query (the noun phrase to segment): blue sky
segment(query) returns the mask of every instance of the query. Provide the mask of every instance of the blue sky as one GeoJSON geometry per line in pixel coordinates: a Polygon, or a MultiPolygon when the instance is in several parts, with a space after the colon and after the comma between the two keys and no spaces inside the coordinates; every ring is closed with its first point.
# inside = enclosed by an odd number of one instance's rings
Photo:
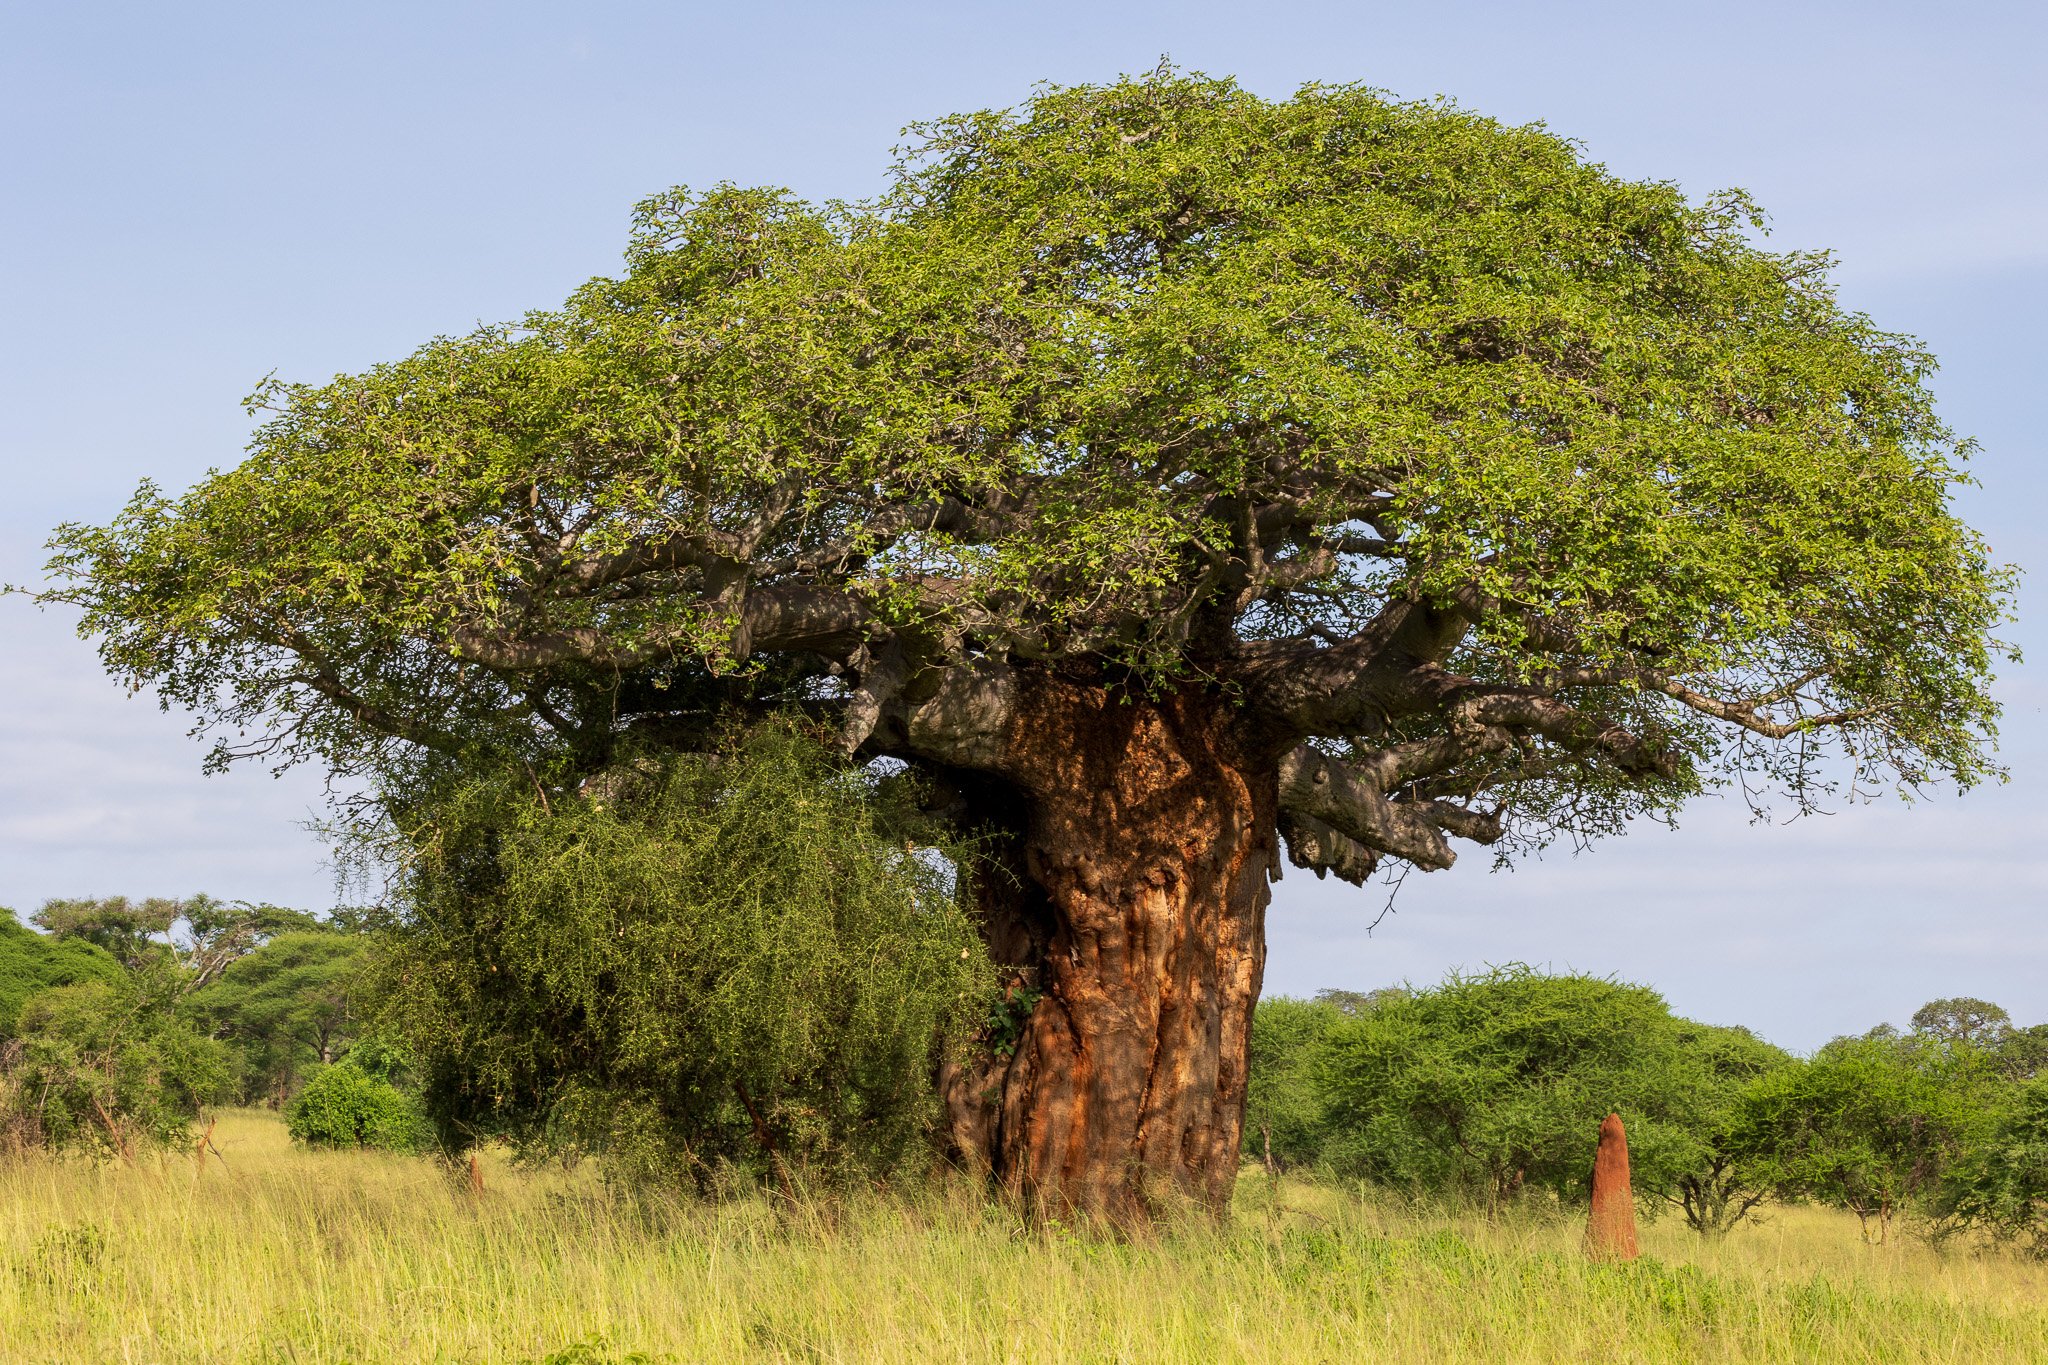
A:
{"type": "MultiPolygon", "coordinates": [[[[1280,97],[1304,81],[1363,82],[1407,97],[1440,94],[1509,122],[1544,121],[1623,175],[1674,180],[1694,195],[1740,184],[1770,209],[1779,245],[1836,248],[1843,301],[1934,347],[1944,414],[1985,446],[1961,505],[2009,562],[2040,566],[2048,491],[2035,408],[2048,362],[2047,10],[2032,5],[1168,4],[948,4],[9,5],[0,17],[0,580],[32,581],[50,525],[107,517],[145,475],[175,489],[238,457],[248,426],[237,401],[266,373],[311,380],[401,354],[426,338],[553,303],[583,278],[615,268],[632,202],[668,184],[770,183],[813,197],[862,197],[879,187],[899,127],[921,117],[1019,102],[1037,81],[1083,82],[1151,68],[1161,55],[1280,97]]],[[[1497,874],[1477,850],[1452,872],[1409,878],[1392,915],[1366,931],[1385,898],[1294,873],[1275,890],[1268,990],[1365,987],[1512,959],[1619,975],[1661,987],[1681,1011],[1805,1048],[1958,992],[1990,996],[2030,1023],[2048,1016],[2048,729],[2038,665],[2004,677],[2008,786],[1904,807],[1892,800],[1782,827],[1706,800],[1675,834],[1653,829],[1497,874]]],[[[0,600],[0,901],[25,912],[51,895],[192,892],[323,905],[334,895],[322,844],[302,827],[322,799],[318,773],[202,775],[186,722],[108,684],[64,617],[0,600]]],[[[2013,639],[2037,642],[2028,586],[2013,639]]]]}

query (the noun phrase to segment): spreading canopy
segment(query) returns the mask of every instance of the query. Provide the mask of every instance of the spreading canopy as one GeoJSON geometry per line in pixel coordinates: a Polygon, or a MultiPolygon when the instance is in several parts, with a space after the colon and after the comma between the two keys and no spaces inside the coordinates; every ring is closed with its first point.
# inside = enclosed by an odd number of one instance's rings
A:
{"type": "Polygon", "coordinates": [[[1340,86],[1267,102],[1226,81],[1174,76],[1041,92],[1026,107],[922,125],[876,202],[813,206],[777,190],[671,191],[639,205],[622,276],[591,281],[558,310],[430,343],[405,359],[319,385],[266,384],[249,458],[176,498],[146,486],[110,526],[61,528],[50,599],[79,605],[110,669],[219,727],[218,761],[253,753],[387,776],[415,763],[511,754],[546,772],[591,771],[629,729],[687,747],[722,706],[776,702],[832,713],[848,752],[989,771],[1019,676],[1052,673],[1139,696],[1198,685],[1224,694],[1279,754],[1281,824],[1296,862],[1360,881],[1382,857],[1445,867],[1450,841],[1596,831],[1680,799],[1719,769],[1765,774],[1805,801],[1821,787],[1830,737],[1862,777],[1971,782],[1989,773],[1989,673],[2010,581],[1948,504],[1966,452],[1933,414],[1924,351],[1836,304],[1821,256],[1761,250],[1749,202],[1616,178],[1553,134],[1340,86]]]}

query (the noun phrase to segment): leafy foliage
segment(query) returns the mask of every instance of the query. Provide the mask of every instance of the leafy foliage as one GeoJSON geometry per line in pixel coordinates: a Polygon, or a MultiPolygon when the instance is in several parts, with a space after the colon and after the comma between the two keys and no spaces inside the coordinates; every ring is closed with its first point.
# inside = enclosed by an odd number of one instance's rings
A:
{"type": "Polygon", "coordinates": [[[216,980],[192,994],[189,1010],[214,1036],[226,1042],[236,1055],[240,1097],[246,1102],[284,1099],[310,1069],[339,1061],[360,1031],[349,993],[368,947],[368,936],[323,928],[283,932],[226,967],[216,980]]]}
{"type": "Polygon", "coordinates": [[[344,984],[366,942],[301,912],[200,897],[50,900],[35,917],[48,932],[37,935],[6,915],[0,933],[0,1086],[10,1142],[127,1155],[177,1136],[202,1101],[284,1097],[300,1070],[340,1055],[352,1037],[344,984]]]}
{"type": "Polygon", "coordinates": [[[951,723],[877,725],[883,712],[923,704],[911,676],[1066,666],[1162,687],[1205,678],[1359,773],[1357,809],[1301,811],[1289,838],[1306,862],[1357,878],[1381,855],[1446,866],[1445,834],[1484,841],[1606,831],[1631,812],[1666,810],[1718,770],[1770,775],[1805,803],[1827,785],[1830,734],[1862,777],[1972,782],[1991,772],[1989,672],[2013,580],[1948,506],[1969,450],[1934,415],[1926,351],[1836,303],[1823,256],[1759,247],[1760,212],[1738,193],[1689,203],[1672,184],[1621,180],[1552,134],[1350,86],[1312,86],[1268,102],[1227,81],[1162,71],[1150,79],[1040,91],[1025,107],[923,124],[876,201],[815,207],[776,189],[670,190],[638,206],[621,276],[591,281],[563,305],[319,385],[266,384],[250,457],[177,497],[146,485],[109,525],[61,527],[51,568],[112,673],[201,713],[225,736],[215,761],[253,754],[384,774],[477,752],[600,768],[629,727],[692,748],[720,705],[798,699],[840,710],[845,743],[916,762],[963,762],[951,723]]]}
{"type": "MultiPolygon", "coordinates": [[[[1050,694],[1154,710],[1199,700],[1200,726],[1241,738],[1247,790],[1275,792],[1247,834],[1315,871],[1362,883],[1382,861],[1448,868],[1456,838],[1500,850],[1606,833],[1737,774],[1808,809],[1828,791],[1989,777],[2012,574],[1951,508],[1970,449],[1935,414],[1925,349],[1838,305],[1821,255],[1767,251],[1750,201],[1619,179],[1552,134],[1344,85],[1264,101],[1229,81],[1162,70],[1149,79],[1039,91],[1025,107],[920,125],[876,200],[814,207],[779,189],[671,190],[637,207],[622,270],[541,311],[321,384],[265,384],[248,458],[175,497],[146,484],[108,525],[58,528],[46,601],[73,604],[112,674],[197,712],[221,739],[210,761],[311,759],[359,775],[419,844],[407,992],[435,1006],[444,1036],[419,1048],[445,1122],[622,1135],[704,1158],[900,1149],[899,1080],[960,993],[934,958],[946,918],[887,919],[882,886],[934,905],[918,858],[854,859],[844,838],[803,863],[784,823],[753,858],[720,794],[719,727],[789,707],[823,723],[842,762],[887,757],[955,790],[964,820],[1022,838],[1097,839],[1049,822],[1027,735],[1050,694]],[[922,1004],[887,1022],[877,981],[922,1004]],[[863,934],[905,949],[861,961],[863,934]]],[[[1589,1105],[1631,1113],[1645,1173],[1678,1172],[1707,1139],[1651,1104],[1637,1067],[1681,1067],[1680,1093],[1712,1074],[1664,1030],[1640,1057],[1536,999],[1569,988],[1611,1026],[1650,1025],[1655,998],[1498,979],[1485,984],[1523,1025],[1489,1032],[1462,986],[1346,1021],[1329,1043],[1339,1118],[1392,1177],[1513,1191],[1570,1182],[1559,1133],[1589,1105]],[[1452,1083],[1434,1094],[1392,1041],[1400,1029],[1452,1083]]],[[[1193,1094],[1228,1096],[1214,1048],[1180,1076],[1193,1094]]],[[[1164,979],[1078,982],[1086,990],[1164,992],[1164,979]]],[[[1057,854],[1127,860],[1131,839],[1057,854]]]]}
{"type": "Polygon", "coordinates": [[[1372,1180],[1409,1190],[1499,1203],[1536,1188],[1569,1200],[1581,1195],[1599,1117],[1612,1108],[1628,1122],[1634,1188],[1643,1199],[1676,1207],[1697,1232],[1721,1233],[1773,1201],[1816,1200],[1855,1212],[1873,1241],[1903,1220],[1934,1242],[1974,1232],[2036,1250],[2048,1245],[2048,1109],[2035,1051],[2042,1028],[2017,1028],[1999,1005],[1963,997],[1933,1001],[1918,1010],[1906,1032],[1884,1025],[1797,1061],[1742,1029],[1706,1026],[1675,1017],[1651,991],[1592,978],[1545,976],[1514,966],[1420,990],[1324,991],[1313,1001],[1262,1001],[1255,1017],[1245,1157],[1372,1180]]]}
{"type": "Polygon", "coordinates": [[[0,1104],[12,1143],[134,1157],[143,1148],[181,1140],[201,1103],[217,1098],[229,1079],[229,1063],[221,1046],[195,1033],[172,1008],[177,983],[158,971],[47,989],[30,998],[22,1012],[17,1036],[0,1051],[0,1104]]]}
{"type": "Polygon", "coordinates": [[[1782,1193],[1819,1199],[1850,1209],[1882,1240],[1899,1214],[1922,1212],[1936,1199],[1945,1170],[1983,1137],[1993,1109],[1996,1074],[1985,1055],[1969,1048],[1953,1051],[1917,1045],[1918,1039],[1882,1035],[1834,1041],[1806,1064],[1767,1077],[1743,1097],[1734,1137],[1739,1147],[1768,1172],[1768,1180],[1782,1193]]]}
{"type": "Polygon", "coordinates": [[[10,910],[0,906],[0,1042],[14,1035],[24,1004],[34,993],[50,987],[79,984],[89,981],[113,981],[121,975],[118,962],[103,949],[82,940],[62,940],[37,934],[22,925],[10,910]]]}
{"type": "Polygon", "coordinates": [[[1258,1003],[1249,1047],[1247,1108],[1244,1132],[1247,1155],[1278,1169],[1315,1165],[1322,1157],[1327,1134],[1322,1091],[1315,1069],[1322,1043],[1346,1016],[1339,1006],[1321,998],[1311,1003],[1277,996],[1258,1003]]]}
{"type": "Polygon", "coordinates": [[[946,860],[905,840],[886,794],[861,775],[834,771],[825,752],[782,727],[736,741],[711,760],[646,760],[552,803],[515,784],[467,786],[417,813],[407,915],[379,969],[388,1020],[417,1059],[429,1106],[451,1147],[496,1132],[538,1149],[604,1150],[616,1170],[685,1171],[708,1180],[721,1164],[888,1170],[917,1148],[930,1109],[933,1048],[978,1024],[992,977],[946,860]]]}
{"type": "Polygon", "coordinates": [[[1711,1027],[1675,1017],[1654,991],[1583,976],[1549,976],[1513,965],[1471,977],[1453,976],[1435,988],[1323,993],[1313,1002],[1273,999],[1260,1004],[1254,1023],[1252,1097],[1248,1110],[1247,1155],[1262,1159],[1268,1138],[1276,1161],[1366,1178],[1409,1190],[1502,1204],[1538,1190],[1569,1200],[1584,1196],[1598,1122],[1609,1112],[1620,1112],[1628,1126],[1634,1187],[1645,1200],[1673,1205],[1701,1232],[1720,1232],[1751,1213],[1772,1189],[1735,1149],[1731,1135],[1740,1099],[1755,1079],[1793,1064],[1789,1057],[1741,1029],[1711,1027]]]}
{"type": "Polygon", "coordinates": [[[127,897],[56,899],[46,902],[33,917],[35,924],[56,939],[85,943],[104,951],[131,970],[168,958],[166,938],[181,909],[181,902],[166,898],[149,898],[132,904],[127,897]]]}
{"type": "Polygon", "coordinates": [[[1644,1194],[1679,1193],[1682,1180],[1710,1166],[1715,1131],[1731,1079],[1787,1060],[1758,1041],[1675,1019],[1659,996],[1646,989],[1583,976],[1549,976],[1510,966],[1383,1002],[1330,1028],[1321,1058],[1336,1159],[1341,1165],[1394,1185],[1470,1192],[1496,1203],[1537,1187],[1569,1199],[1583,1194],[1590,1169],[1589,1138],[1607,1112],[1618,1112],[1628,1125],[1634,1183],[1644,1194]]]}
{"type": "Polygon", "coordinates": [[[1773,1184],[1773,1168],[1741,1143],[1738,1135],[1746,1097],[1795,1064],[1789,1056],[1743,1028],[1701,1026],[1677,1020],[1679,1040],[1687,1055],[1692,1083],[1683,1101],[1692,1106],[1688,1122],[1701,1143],[1690,1161],[1669,1174],[1653,1173],[1650,1190],[1681,1209],[1689,1225],[1703,1234],[1724,1233],[1784,1191],[1773,1184]]]}
{"type": "Polygon", "coordinates": [[[280,932],[315,927],[319,921],[307,912],[244,902],[226,903],[201,893],[186,899],[150,898],[134,903],[125,897],[50,900],[36,912],[34,922],[59,939],[85,941],[106,950],[132,971],[154,964],[173,964],[182,990],[194,990],[215,979],[227,966],[280,932]]]}
{"type": "Polygon", "coordinates": [[[284,1119],[293,1138],[310,1145],[340,1148],[361,1147],[418,1152],[433,1142],[432,1126],[416,1099],[398,1089],[388,1079],[349,1062],[321,1068],[284,1107],[284,1119]]]}
{"type": "Polygon", "coordinates": [[[2022,1247],[2039,1257],[2048,1258],[2048,1079],[2036,1077],[2012,1088],[1994,1123],[1972,1143],[1946,1173],[1937,1212],[1965,1226],[1986,1229],[1996,1238],[2022,1247]]]}
{"type": "Polygon", "coordinates": [[[1913,1034],[1949,1045],[1995,1046],[2012,1032],[2009,1012],[1994,1003],[1971,997],[1950,997],[1929,1002],[1916,1011],[1910,1021],[1913,1034]]]}

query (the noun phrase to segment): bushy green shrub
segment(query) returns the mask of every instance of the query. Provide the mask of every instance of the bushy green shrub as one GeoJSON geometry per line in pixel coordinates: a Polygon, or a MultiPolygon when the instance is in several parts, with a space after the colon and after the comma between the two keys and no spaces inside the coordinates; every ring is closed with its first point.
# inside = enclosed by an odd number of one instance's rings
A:
{"type": "Polygon", "coordinates": [[[1927,1036],[1880,1029],[1865,1037],[1835,1040],[1804,1064],[1764,1077],[1743,1095],[1734,1136],[1737,1147],[1782,1196],[1820,1200],[1853,1211],[1876,1240],[1883,1240],[1897,1216],[1935,1213],[1945,1172],[1988,1139],[2002,1081],[1992,1053],[1965,1042],[1952,1046],[1932,1045],[1927,1036]]]}
{"type": "Polygon", "coordinates": [[[936,1105],[931,1084],[937,1048],[965,1035],[985,1013],[993,976],[949,861],[921,842],[911,814],[864,772],[850,772],[791,727],[773,725],[706,758],[628,759],[576,790],[542,794],[524,772],[502,785],[469,785],[423,806],[412,828],[406,908],[378,970],[384,1019],[416,1061],[428,1105],[450,1147],[487,1132],[532,1149],[604,1152],[611,1170],[686,1172],[706,1182],[729,1170],[883,1173],[917,1157],[936,1105]]]}
{"type": "Polygon", "coordinates": [[[1977,1142],[1973,1142],[1945,1174],[1938,1213],[1961,1226],[1983,1229],[2001,1242],[2015,1245],[2037,1257],[2048,1259],[2048,1077],[2035,1077],[2012,1087],[1992,1124],[1977,1142]]]}
{"type": "Polygon", "coordinates": [[[1720,1231],[1753,1208],[1766,1191],[1734,1158],[1727,1139],[1738,1097],[1751,1078],[1791,1064],[1790,1057],[1742,1030],[1712,1027],[1675,1017],[1659,995],[1643,987],[1577,975],[1548,975],[1514,965],[1474,976],[1453,976],[1436,987],[1262,1002],[1254,1019],[1247,1155],[1262,1159],[1268,1135],[1277,1162],[1312,1165],[1418,1193],[1501,1203],[1537,1189],[1571,1201],[1584,1197],[1598,1123],[1612,1110],[1628,1124],[1635,1187],[1646,1199],[1676,1205],[1700,1231],[1720,1231]]]}
{"type": "Polygon", "coordinates": [[[22,1009],[16,1037],[0,1048],[0,1115],[12,1144],[135,1156],[140,1149],[182,1141],[201,1104],[220,1099],[229,1084],[230,1069],[224,1048],[194,1031],[175,1009],[176,983],[161,972],[147,971],[45,990],[30,997],[22,1009]]]}
{"type": "Polygon", "coordinates": [[[1626,1120],[1637,1195],[1677,1207],[1699,1232],[1722,1233],[1770,1201],[1820,1201],[1858,1214],[1870,1239],[1882,1241],[1899,1220],[1936,1244],[1962,1234],[1983,1235],[2048,1257],[2048,1079],[2041,1076],[2048,1026],[2017,1027],[1997,1004],[1969,997],[1940,998],[1919,1009],[1907,1031],[1886,1025],[1829,1044],[1808,1060],[1796,1059],[1744,1031],[1680,1019],[1649,989],[1581,976],[1549,976],[1516,965],[1422,989],[1322,993],[1313,1001],[1263,1000],[1253,1020],[1245,1158],[1312,1168],[1433,1196],[1476,1197],[1494,1205],[1539,1188],[1567,1200],[1583,1194],[1598,1119],[1611,1108],[1626,1120]]]}
{"type": "Polygon", "coordinates": [[[1324,1111],[1324,1096],[1315,1073],[1321,1043],[1345,1016],[1338,1004],[1322,999],[1309,1001],[1276,996],[1257,1003],[1250,1039],[1247,1108],[1244,1135],[1246,1155],[1279,1170],[1316,1165],[1324,1159],[1329,1134],[1324,1111]]]}
{"type": "Polygon", "coordinates": [[[320,1069],[283,1111],[291,1137],[310,1145],[339,1148],[362,1147],[411,1152],[424,1149],[432,1143],[432,1127],[418,1102],[385,1079],[346,1062],[320,1069]]]}

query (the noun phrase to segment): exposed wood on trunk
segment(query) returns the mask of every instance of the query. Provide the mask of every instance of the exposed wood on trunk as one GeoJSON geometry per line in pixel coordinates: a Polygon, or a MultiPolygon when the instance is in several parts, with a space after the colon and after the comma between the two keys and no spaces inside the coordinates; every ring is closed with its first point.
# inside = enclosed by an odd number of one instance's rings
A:
{"type": "Polygon", "coordinates": [[[1158,701],[1124,700],[1096,687],[1036,678],[1021,686],[1002,761],[1024,800],[1023,865],[1046,928],[1031,965],[1043,993],[1021,1025],[1013,1056],[974,1075],[957,1069],[948,1080],[962,1146],[979,1139],[987,1163],[1006,1187],[1036,1207],[1140,1220],[1177,1199],[1225,1209],[1235,1182],[1242,1126],[1250,1013],[1262,980],[1268,878],[1275,862],[1275,764],[1218,699],[1195,689],[1158,701]],[[976,1087],[997,1097],[993,1114],[973,1115],[976,1087]]]}

